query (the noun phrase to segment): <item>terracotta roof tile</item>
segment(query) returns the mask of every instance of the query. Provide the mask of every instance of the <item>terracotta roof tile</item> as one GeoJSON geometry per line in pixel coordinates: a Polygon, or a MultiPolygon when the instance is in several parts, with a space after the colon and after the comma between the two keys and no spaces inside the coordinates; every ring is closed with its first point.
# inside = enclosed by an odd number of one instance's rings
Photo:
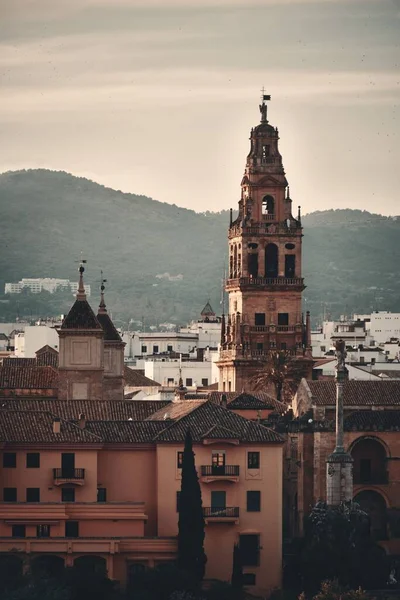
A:
{"type": "Polygon", "coordinates": [[[172,402],[166,407],[148,417],[147,421],[148,420],[155,421],[162,421],[166,418],[172,420],[176,420],[186,415],[200,406],[208,400],[185,400],[177,402],[172,402]]]}
{"type": "Polygon", "coordinates": [[[49,366],[58,367],[59,359],[59,354],[57,350],[48,345],[45,345],[36,352],[36,360],[38,366],[49,366]]]}
{"type": "MultiPolygon", "coordinates": [[[[344,406],[400,406],[400,381],[370,381],[350,380],[344,384],[344,406]]],[[[334,380],[316,381],[306,380],[312,395],[312,403],[318,406],[335,406],[336,400],[336,386],[334,380]]]]}
{"type": "Polygon", "coordinates": [[[203,403],[184,416],[175,421],[155,437],[156,442],[165,442],[184,441],[187,430],[190,428],[194,441],[199,442],[203,439],[204,435],[217,425],[230,431],[235,433],[240,442],[246,442],[283,443],[283,437],[267,428],[242,417],[232,412],[209,401],[203,403]]]}
{"type": "Polygon", "coordinates": [[[149,421],[131,421],[90,421],[86,423],[86,429],[91,432],[97,435],[106,443],[152,443],[156,435],[166,427],[166,423],[158,421],[151,422],[149,421]]]}
{"type": "Polygon", "coordinates": [[[209,399],[216,404],[221,404],[223,395],[226,396],[228,408],[237,409],[269,409],[284,413],[287,409],[287,405],[277,400],[265,392],[258,391],[249,393],[245,392],[234,392],[212,391],[209,395],[209,399]]]}
{"type": "Polygon", "coordinates": [[[87,420],[100,421],[104,420],[121,421],[126,421],[129,419],[136,421],[140,421],[144,420],[153,413],[171,404],[167,401],[134,400],[130,401],[118,400],[111,401],[105,400],[70,400],[23,398],[11,398],[7,397],[0,400],[0,409],[30,410],[39,411],[48,411],[62,418],[72,420],[77,420],[80,414],[85,414],[87,420]]]}
{"type": "Polygon", "coordinates": [[[37,363],[36,358],[9,357],[5,357],[2,362],[3,367],[18,367],[22,368],[27,367],[33,367],[37,366],[37,363]]]}
{"type": "Polygon", "coordinates": [[[50,366],[21,367],[5,366],[0,367],[0,394],[2,389],[50,389],[57,388],[58,384],[58,374],[57,370],[50,366]]]}
{"type": "Polygon", "coordinates": [[[126,386],[143,387],[155,387],[157,386],[162,387],[159,383],[147,377],[139,370],[132,369],[124,365],[124,377],[126,386]]]}
{"type": "Polygon", "coordinates": [[[55,416],[49,412],[4,410],[1,414],[0,425],[0,441],[11,443],[69,443],[73,442],[78,443],[101,443],[102,440],[96,435],[85,429],[81,429],[74,424],[65,420],[61,420],[59,434],[53,433],[53,424],[55,416]]]}
{"type": "Polygon", "coordinates": [[[90,330],[102,330],[102,328],[87,300],[76,299],[68,314],[64,319],[61,325],[61,330],[89,329],[90,330]]]}
{"type": "Polygon", "coordinates": [[[344,421],[344,427],[346,431],[400,431],[400,410],[362,410],[351,413],[344,421]]]}

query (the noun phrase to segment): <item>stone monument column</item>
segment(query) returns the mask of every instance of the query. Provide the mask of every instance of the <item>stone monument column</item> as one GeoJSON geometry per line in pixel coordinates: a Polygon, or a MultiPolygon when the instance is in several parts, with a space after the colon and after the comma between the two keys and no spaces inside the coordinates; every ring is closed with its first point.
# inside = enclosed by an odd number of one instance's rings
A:
{"type": "Polygon", "coordinates": [[[353,460],[350,454],[345,451],[344,444],[343,411],[344,391],[345,383],[348,379],[348,371],[345,365],[346,351],[345,343],[342,339],[336,342],[336,355],[337,359],[336,374],[335,378],[336,382],[336,444],[334,452],[327,459],[327,487],[326,492],[328,506],[337,506],[344,501],[351,501],[353,498],[353,460]]]}

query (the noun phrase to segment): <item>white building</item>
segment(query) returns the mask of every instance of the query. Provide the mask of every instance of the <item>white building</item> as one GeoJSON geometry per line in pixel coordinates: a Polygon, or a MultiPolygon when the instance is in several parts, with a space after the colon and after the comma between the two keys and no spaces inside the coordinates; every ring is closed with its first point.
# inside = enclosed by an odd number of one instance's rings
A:
{"type": "MultiPolygon", "coordinates": [[[[59,289],[69,290],[74,294],[76,294],[78,286],[78,282],[72,282],[68,279],[48,278],[24,278],[16,283],[5,283],[5,294],[16,294],[21,293],[23,289],[28,288],[33,293],[38,293],[45,291],[52,293],[59,289]]],[[[85,289],[87,296],[90,296],[91,292],[90,285],[86,284],[85,289]]]]}
{"type": "Polygon", "coordinates": [[[34,326],[25,326],[23,331],[16,334],[14,340],[15,347],[14,354],[16,357],[27,358],[34,358],[37,351],[44,346],[48,345],[58,351],[59,338],[58,337],[57,331],[54,327],[50,327],[46,325],[38,325],[34,326]]]}
{"type": "Polygon", "coordinates": [[[178,359],[167,359],[163,360],[145,360],[145,376],[160,383],[163,386],[176,388],[179,384],[180,377],[182,377],[184,387],[191,388],[211,385],[212,381],[212,366],[213,364],[211,360],[199,361],[181,361],[178,359]]]}
{"type": "Polygon", "coordinates": [[[400,313],[394,313],[382,311],[375,312],[370,315],[370,334],[377,345],[383,344],[394,338],[400,339],[400,313]]]}

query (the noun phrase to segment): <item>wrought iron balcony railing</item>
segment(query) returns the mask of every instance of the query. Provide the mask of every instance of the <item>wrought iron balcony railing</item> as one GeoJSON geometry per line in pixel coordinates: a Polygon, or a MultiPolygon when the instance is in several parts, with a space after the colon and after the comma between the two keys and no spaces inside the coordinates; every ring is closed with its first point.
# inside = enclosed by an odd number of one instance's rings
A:
{"type": "Polygon", "coordinates": [[[206,518],[239,518],[239,507],[203,507],[203,516],[206,518]]]}
{"type": "Polygon", "coordinates": [[[85,468],[53,468],[53,476],[55,480],[61,479],[66,480],[84,480],[85,476],[85,468]]]}
{"type": "Polygon", "coordinates": [[[223,465],[219,466],[213,465],[201,465],[201,474],[203,477],[212,476],[230,477],[234,476],[235,477],[239,476],[239,469],[240,471],[239,465],[223,465]]]}

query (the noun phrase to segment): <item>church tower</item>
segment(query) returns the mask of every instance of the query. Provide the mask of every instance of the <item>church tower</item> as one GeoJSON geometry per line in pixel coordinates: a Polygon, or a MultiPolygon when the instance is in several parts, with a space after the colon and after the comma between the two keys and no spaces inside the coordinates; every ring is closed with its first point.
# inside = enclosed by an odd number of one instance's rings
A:
{"type": "Polygon", "coordinates": [[[278,146],[279,131],[267,121],[267,102],[271,97],[263,95],[260,108],[261,122],[251,130],[250,148],[241,185],[241,196],[237,218],[232,220],[232,210],[228,235],[229,241],[229,270],[226,287],[229,297],[229,313],[225,326],[218,365],[220,372],[219,390],[224,391],[252,391],[252,379],[260,364],[260,360],[266,359],[271,349],[286,350],[299,359],[304,356],[306,347],[310,345],[310,318],[304,325],[302,315],[302,293],[305,287],[302,276],[302,230],[300,206],[296,218],[292,213],[292,202],[278,146]]]}
{"type": "Polygon", "coordinates": [[[84,268],[82,262],[79,268],[79,284],[75,302],[64,319],[58,332],[59,338],[59,383],[58,398],[62,400],[78,400],[82,399],[101,400],[103,396],[104,350],[104,333],[101,325],[89,304],[86,297],[83,279],[84,268]]]}
{"type": "Polygon", "coordinates": [[[123,376],[124,364],[124,350],[125,344],[122,340],[109,315],[105,304],[104,293],[106,280],[102,276],[101,287],[101,297],[97,317],[104,332],[104,368],[103,395],[104,399],[113,400],[122,400],[124,396],[124,380],[123,376]]]}

